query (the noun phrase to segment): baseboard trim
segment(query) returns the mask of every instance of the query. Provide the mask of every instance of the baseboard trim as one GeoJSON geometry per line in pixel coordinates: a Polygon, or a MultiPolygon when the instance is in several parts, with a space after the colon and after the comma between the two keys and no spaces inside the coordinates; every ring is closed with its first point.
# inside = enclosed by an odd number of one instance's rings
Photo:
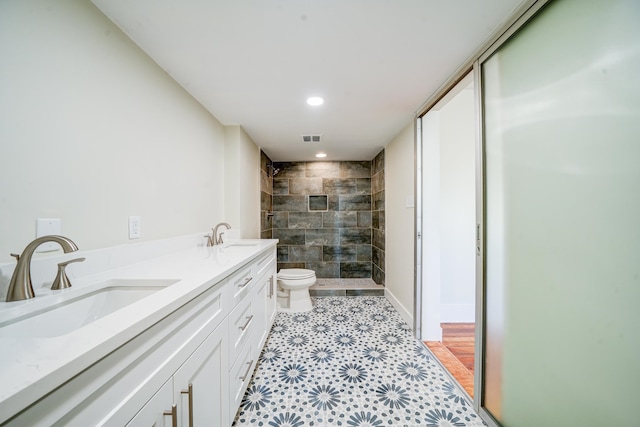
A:
{"type": "Polygon", "coordinates": [[[413,317],[412,312],[406,309],[386,286],[385,288],[385,297],[389,300],[392,305],[398,312],[402,318],[406,323],[412,327],[413,323],[413,317]]]}

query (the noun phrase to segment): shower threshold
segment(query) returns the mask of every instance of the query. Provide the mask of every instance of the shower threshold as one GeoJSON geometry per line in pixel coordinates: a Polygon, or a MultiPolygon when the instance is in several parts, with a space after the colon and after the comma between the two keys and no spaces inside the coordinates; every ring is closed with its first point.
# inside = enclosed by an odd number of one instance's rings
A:
{"type": "Polygon", "coordinates": [[[316,284],[310,287],[309,292],[311,296],[384,296],[384,286],[377,284],[371,279],[356,278],[334,279],[318,278],[316,284]]]}

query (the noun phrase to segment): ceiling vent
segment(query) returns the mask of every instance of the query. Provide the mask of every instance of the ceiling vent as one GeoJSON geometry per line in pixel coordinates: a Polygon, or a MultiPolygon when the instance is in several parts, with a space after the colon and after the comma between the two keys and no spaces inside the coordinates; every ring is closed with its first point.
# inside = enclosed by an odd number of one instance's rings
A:
{"type": "Polygon", "coordinates": [[[321,142],[321,140],[322,134],[302,134],[302,141],[305,143],[317,143],[321,142]]]}

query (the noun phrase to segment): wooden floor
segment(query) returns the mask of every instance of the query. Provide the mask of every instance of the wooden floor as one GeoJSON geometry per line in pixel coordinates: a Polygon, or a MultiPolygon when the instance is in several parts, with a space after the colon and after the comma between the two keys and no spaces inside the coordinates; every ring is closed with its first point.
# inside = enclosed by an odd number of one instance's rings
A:
{"type": "Polygon", "coordinates": [[[472,323],[442,323],[441,326],[443,334],[442,342],[437,342],[427,341],[425,343],[429,348],[473,399],[473,382],[474,360],[475,336],[475,325],[472,323]]]}

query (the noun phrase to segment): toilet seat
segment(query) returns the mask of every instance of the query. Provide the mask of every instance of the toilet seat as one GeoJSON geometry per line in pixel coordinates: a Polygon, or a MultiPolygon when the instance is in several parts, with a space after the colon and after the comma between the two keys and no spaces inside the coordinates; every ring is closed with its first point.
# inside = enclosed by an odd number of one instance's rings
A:
{"type": "Polygon", "coordinates": [[[278,272],[277,277],[284,280],[298,280],[307,279],[315,276],[315,271],[306,269],[293,268],[295,269],[282,269],[278,272]]]}

